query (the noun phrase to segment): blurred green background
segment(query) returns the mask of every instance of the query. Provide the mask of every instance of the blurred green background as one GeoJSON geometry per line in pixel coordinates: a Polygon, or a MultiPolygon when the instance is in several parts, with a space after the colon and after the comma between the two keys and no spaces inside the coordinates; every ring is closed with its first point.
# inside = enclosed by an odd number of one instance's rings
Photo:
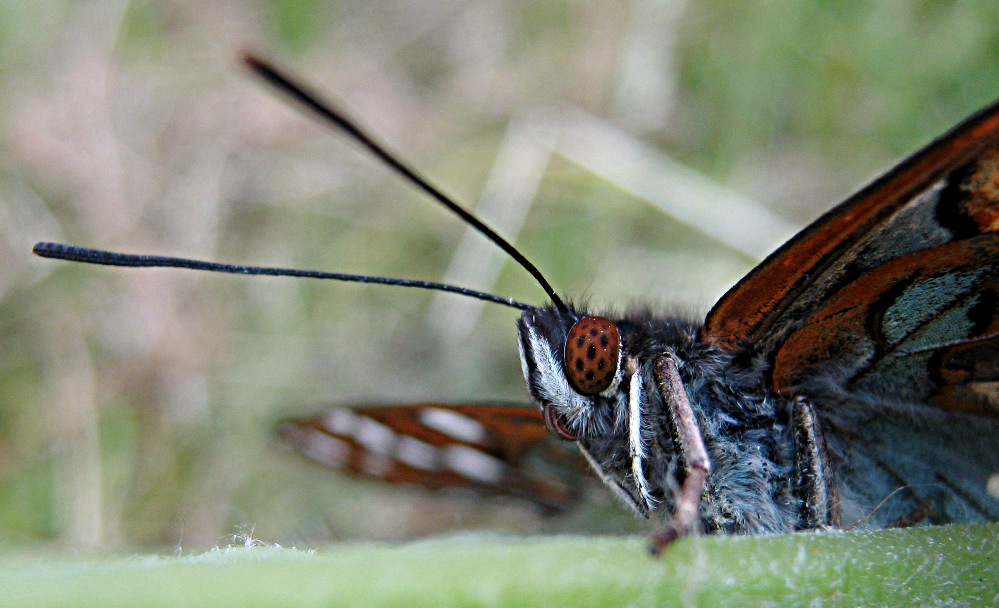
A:
{"type": "Polygon", "coordinates": [[[0,2],[0,415],[0,547],[204,550],[239,532],[284,545],[314,546],[334,539],[412,537],[467,528],[523,532],[643,530],[599,491],[588,510],[546,519],[527,505],[393,490],[340,478],[280,450],[271,434],[275,421],[337,403],[527,400],[516,353],[513,311],[410,290],[169,271],[86,267],[34,258],[29,249],[38,240],[216,260],[451,281],[536,303],[543,294],[524,272],[466,233],[463,226],[348,142],[302,115],[242,70],[237,57],[248,48],[278,60],[334,97],[367,127],[456,198],[475,206],[537,264],[561,293],[619,309],[639,302],[698,317],[768,250],[856,188],[999,94],[999,12],[991,2],[457,2],[0,2]]]}

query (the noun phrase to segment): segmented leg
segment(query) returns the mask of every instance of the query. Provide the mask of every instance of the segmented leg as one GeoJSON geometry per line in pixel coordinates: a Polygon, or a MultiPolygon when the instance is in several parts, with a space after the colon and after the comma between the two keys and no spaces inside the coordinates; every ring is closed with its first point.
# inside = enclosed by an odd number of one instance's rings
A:
{"type": "Polygon", "coordinates": [[[792,407],[792,422],[794,435],[797,495],[803,499],[799,529],[813,529],[838,524],[834,515],[833,490],[831,486],[831,473],[825,451],[824,442],[816,416],[808,400],[803,397],[796,397],[792,407]]]}
{"type": "Polygon", "coordinates": [[[652,536],[650,550],[657,555],[672,542],[689,534],[694,530],[700,518],[699,508],[701,498],[711,466],[696,418],[687,396],[675,362],[671,356],[664,354],[656,358],[654,365],[654,377],[665,406],[668,428],[678,459],[679,469],[684,475],[674,514],[666,526],[652,536]]]}

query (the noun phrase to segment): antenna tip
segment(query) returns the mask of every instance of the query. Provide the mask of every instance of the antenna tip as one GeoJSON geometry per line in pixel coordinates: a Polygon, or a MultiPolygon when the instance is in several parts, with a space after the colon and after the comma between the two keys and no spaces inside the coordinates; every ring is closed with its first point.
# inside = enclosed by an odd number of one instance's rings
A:
{"type": "Polygon", "coordinates": [[[39,242],[34,245],[32,249],[32,253],[41,257],[50,257],[51,251],[52,251],[53,243],[45,242],[39,242]]]}
{"type": "Polygon", "coordinates": [[[249,51],[245,51],[242,55],[242,62],[252,69],[258,69],[262,62],[260,58],[254,53],[249,51]]]}
{"type": "Polygon", "coordinates": [[[273,65],[256,54],[248,51],[243,54],[242,59],[245,66],[258,76],[269,82],[280,89],[295,89],[296,87],[288,83],[288,79],[273,65]]]}
{"type": "Polygon", "coordinates": [[[269,80],[279,80],[283,78],[278,75],[278,70],[269,62],[256,53],[249,51],[245,51],[242,56],[242,61],[246,67],[255,73],[269,80]]]}

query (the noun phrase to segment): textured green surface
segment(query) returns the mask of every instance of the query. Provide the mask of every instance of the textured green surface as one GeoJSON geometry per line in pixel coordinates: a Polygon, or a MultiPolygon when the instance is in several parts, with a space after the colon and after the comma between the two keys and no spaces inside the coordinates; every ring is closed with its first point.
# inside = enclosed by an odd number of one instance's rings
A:
{"type": "Polygon", "coordinates": [[[28,606],[404,606],[659,606],[682,605],[723,606],[812,605],[876,606],[994,605],[999,597],[999,525],[944,527],[864,533],[832,533],[760,538],[709,538],[689,540],[676,545],[660,561],[647,556],[642,538],[568,537],[524,539],[471,536],[401,545],[338,545],[316,552],[270,547],[229,548],[191,557],[135,557],[110,560],[6,558],[0,561],[0,604],[28,606]]]}

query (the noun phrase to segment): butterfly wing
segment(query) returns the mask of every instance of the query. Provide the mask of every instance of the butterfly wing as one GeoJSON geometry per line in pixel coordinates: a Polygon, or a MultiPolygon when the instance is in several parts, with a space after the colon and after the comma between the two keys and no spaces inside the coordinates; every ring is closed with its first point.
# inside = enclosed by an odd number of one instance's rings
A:
{"type": "Polygon", "coordinates": [[[805,379],[821,374],[847,390],[875,390],[896,399],[935,404],[940,408],[998,415],[996,289],[999,243],[999,106],[984,109],[914,155],[806,228],[733,287],[707,315],[704,338],[722,346],[764,356],[773,363],[773,387],[788,394],[805,379]]]}
{"type": "Polygon", "coordinates": [[[948,410],[998,415],[999,407],[995,387],[999,377],[999,316],[995,315],[999,297],[999,237],[984,235],[910,254],[891,261],[842,288],[777,350],[774,367],[774,389],[785,393],[819,374],[832,373],[846,380],[847,389],[872,393],[883,393],[921,403],[935,403],[948,410]],[[823,371],[835,366],[835,372],[823,371]]]}
{"type": "Polygon", "coordinates": [[[553,439],[545,428],[541,413],[535,408],[504,405],[462,405],[426,403],[332,408],[315,417],[281,423],[278,432],[283,441],[314,461],[358,477],[435,489],[459,487],[472,489],[487,495],[509,495],[528,500],[550,510],[566,510],[576,502],[584,468],[578,456],[553,439]]]}

